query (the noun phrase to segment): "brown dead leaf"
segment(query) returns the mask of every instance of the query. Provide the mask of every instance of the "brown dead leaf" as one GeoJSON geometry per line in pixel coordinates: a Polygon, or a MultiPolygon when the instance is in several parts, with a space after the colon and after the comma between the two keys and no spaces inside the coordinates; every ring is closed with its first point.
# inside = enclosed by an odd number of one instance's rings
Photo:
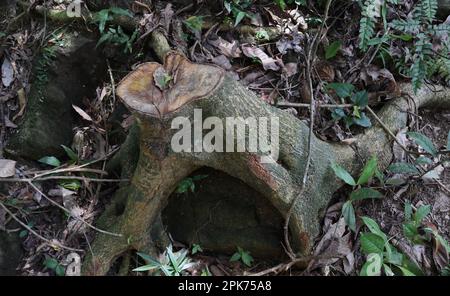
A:
{"type": "Polygon", "coordinates": [[[398,86],[392,73],[387,69],[380,69],[373,65],[369,66],[369,67],[362,70],[360,76],[361,80],[365,83],[364,87],[369,93],[369,104],[373,105],[377,104],[380,96],[384,96],[388,95],[391,97],[396,97],[400,95],[400,90],[398,86]]]}
{"type": "Polygon", "coordinates": [[[335,78],[335,72],[333,66],[329,63],[325,62],[321,62],[316,65],[317,72],[320,79],[327,82],[333,82],[335,78]]]}
{"type": "Polygon", "coordinates": [[[5,159],[0,159],[0,178],[6,178],[14,176],[15,174],[16,161],[5,159]]]}
{"type": "Polygon", "coordinates": [[[14,69],[12,64],[10,60],[6,57],[5,58],[1,67],[2,77],[2,82],[5,87],[9,87],[12,83],[14,80],[14,69]]]}
{"type": "Polygon", "coordinates": [[[215,64],[221,67],[226,70],[231,70],[232,68],[232,66],[228,58],[224,55],[220,55],[215,57],[210,60],[215,64]]]}
{"type": "MultiPolygon", "coordinates": [[[[406,153],[396,141],[394,141],[392,150],[393,148],[394,160],[397,162],[402,162],[406,161],[406,157],[407,157],[406,153]]],[[[406,135],[406,133],[408,130],[408,128],[403,128],[397,133],[396,138],[404,147],[408,147],[410,141],[408,139],[406,135]]]]}
{"type": "Polygon", "coordinates": [[[257,47],[253,46],[242,46],[242,50],[245,56],[252,58],[257,58],[262,64],[262,65],[265,70],[269,70],[277,71],[281,68],[277,65],[276,60],[268,56],[264,51],[257,47]]]}
{"type": "Polygon", "coordinates": [[[220,37],[218,39],[214,40],[209,40],[208,42],[219,50],[219,52],[229,58],[237,58],[241,57],[242,53],[241,49],[239,47],[239,43],[235,40],[232,41],[234,42],[230,42],[220,37]]]}
{"type": "Polygon", "coordinates": [[[83,110],[79,107],[75,105],[72,105],[73,109],[84,119],[88,121],[94,122],[93,121],[93,119],[83,110]]]}
{"type": "Polygon", "coordinates": [[[17,91],[18,99],[20,108],[18,113],[13,117],[13,121],[22,116],[25,110],[26,104],[27,104],[25,90],[22,88],[17,91]]]}

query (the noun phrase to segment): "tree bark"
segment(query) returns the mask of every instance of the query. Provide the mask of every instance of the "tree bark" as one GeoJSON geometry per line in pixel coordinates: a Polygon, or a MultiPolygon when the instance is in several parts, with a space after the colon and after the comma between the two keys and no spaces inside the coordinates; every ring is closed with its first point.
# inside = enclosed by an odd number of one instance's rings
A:
{"type": "MultiPolygon", "coordinates": [[[[129,147],[135,146],[135,150],[139,150],[139,156],[126,199],[125,209],[121,215],[115,216],[109,209],[101,220],[103,224],[110,225],[110,231],[124,234],[119,238],[98,234],[92,247],[94,254],[85,260],[84,273],[100,275],[107,272],[116,257],[128,250],[137,250],[154,254],[159,235],[152,237],[148,234],[154,223],[160,224],[160,214],[178,183],[194,171],[205,166],[219,170],[243,181],[257,191],[285,217],[292,202],[300,191],[308,150],[308,125],[289,113],[266,104],[253,93],[218,69],[204,70],[213,76],[218,74],[218,85],[202,96],[191,100],[175,90],[178,96],[166,95],[141,98],[134,93],[120,92],[120,88],[125,85],[128,90],[136,88],[136,83],[146,89],[145,83],[152,84],[154,71],[161,65],[154,63],[145,66],[146,71],[136,76],[127,76],[119,87],[119,94],[124,102],[136,116],[137,126],[124,147],[130,151],[129,147]],[[172,151],[170,144],[176,130],[171,129],[171,122],[175,116],[183,116],[194,122],[194,109],[201,109],[204,117],[215,116],[223,120],[224,134],[228,134],[225,118],[230,117],[279,118],[279,160],[275,163],[261,163],[261,152],[253,153],[186,152],[178,153],[172,151]],[[149,77],[144,84],[139,79],[144,76],[149,77]]],[[[378,155],[380,169],[384,169],[392,159],[391,145],[392,141],[382,128],[376,125],[357,137],[356,147],[327,143],[314,136],[312,140],[312,159],[304,193],[296,202],[289,227],[292,243],[300,256],[310,252],[315,237],[319,234],[321,214],[326,207],[335,191],[342,186],[329,166],[334,161],[354,174],[358,173],[365,161],[372,155],[378,155]]],[[[394,133],[406,125],[410,102],[405,98],[399,98],[384,107],[379,113],[388,128],[394,133]]],[[[450,107],[449,89],[442,89],[437,93],[423,89],[413,98],[418,106],[429,106],[450,107]]],[[[202,83],[194,72],[202,72],[206,66],[192,64],[178,54],[171,51],[166,57],[165,66],[179,59],[181,64],[186,63],[187,70],[195,78],[187,83],[183,78],[175,77],[173,88],[186,89],[186,85],[197,82],[200,87],[202,83]]],[[[404,86],[404,90],[410,92],[409,86],[404,86]]],[[[249,136],[247,129],[244,136],[249,136]]],[[[134,73],[143,70],[138,68],[134,73]]]]}

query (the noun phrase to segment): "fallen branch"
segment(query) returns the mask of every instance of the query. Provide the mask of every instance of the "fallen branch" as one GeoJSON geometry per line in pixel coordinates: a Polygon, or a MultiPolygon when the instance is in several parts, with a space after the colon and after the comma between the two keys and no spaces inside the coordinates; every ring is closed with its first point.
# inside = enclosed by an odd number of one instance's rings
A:
{"type": "Polygon", "coordinates": [[[74,252],[84,252],[83,250],[74,248],[68,247],[62,244],[57,241],[53,241],[46,238],[42,236],[20,220],[19,218],[6,207],[2,201],[0,201],[0,205],[5,211],[7,213],[17,222],[28,231],[32,234],[34,235],[54,248],[56,247],[74,252]]]}

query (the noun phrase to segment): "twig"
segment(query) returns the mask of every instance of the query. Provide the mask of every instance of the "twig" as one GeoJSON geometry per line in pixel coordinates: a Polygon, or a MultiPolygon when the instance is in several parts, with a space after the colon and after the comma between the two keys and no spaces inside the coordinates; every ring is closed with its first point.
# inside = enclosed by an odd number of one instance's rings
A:
{"type": "Polygon", "coordinates": [[[103,182],[108,183],[114,183],[127,182],[130,180],[128,179],[109,179],[91,178],[87,177],[71,176],[48,176],[50,177],[34,178],[0,178],[0,182],[22,182],[26,183],[33,182],[38,182],[52,180],[77,180],[91,182],[95,182],[99,183],[103,182]]]}
{"type": "Polygon", "coordinates": [[[16,221],[29,232],[37,237],[51,246],[56,247],[54,246],[64,249],[74,252],[83,252],[83,250],[68,247],[56,241],[52,241],[42,236],[27,225],[21,221],[18,217],[7,208],[2,201],[0,201],[0,205],[5,211],[7,213],[16,221]]]}
{"type": "Polygon", "coordinates": [[[72,214],[69,210],[62,206],[61,205],[50,198],[45,194],[35,185],[34,185],[32,181],[27,182],[27,183],[52,204],[59,208],[70,215],[72,217],[86,225],[92,229],[93,229],[101,233],[119,237],[123,236],[121,235],[123,234],[119,234],[106,231],[98,228],[87,222],[81,218],[73,215],[72,214]]]}
{"type": "MultiPolygon", "coordinates": [[[[306,108],[310,108],[311,106],[310,104],[306,103],[298,103],[284,102],[280,102],[275,105],[282,107],[293,107],[306,108]]],[[[350,108],[354,106],[353,104],[319,104],[314,107],[319,108],[327,108],[331,109],[338,108],[350,108]]]]}
{"type": "Polygon", "coordinates": [[[295,197],[291,204],[286,216],[284,227],[284,238],[289,257],[293,260],[295,260],[296,256],[290,244],[289,235],[289,223],[296,204],[298,200],[303,194],[305,190],[312,156],[312,143],[314,122],[315,112],[315,102],[311,72],[315,54],[317,50],[318,44],[322,38],[323,30],[328,17],[329,10],[332,0],[327,0],[324,17],[321,28],[317,33],[313,40],[312,44],[310,45],[306,59],[306,77],[308,85],[310,92],[310,127],[308,139],[308,145],[307,158],[300,191],[295,197]]]}

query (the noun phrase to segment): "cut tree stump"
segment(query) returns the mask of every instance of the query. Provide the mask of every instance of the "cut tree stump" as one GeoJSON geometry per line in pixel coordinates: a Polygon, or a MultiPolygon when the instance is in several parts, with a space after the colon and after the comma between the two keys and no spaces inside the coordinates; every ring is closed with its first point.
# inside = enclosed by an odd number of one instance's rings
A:
{"type": "MultiPolygon", "coordinates": [[[[131,183],[119,190],[110,206],[97,223],[103,227],[107,226],[109,231],[122,234],[121,239],[98,233],[92,245],[93,254],[86,257],[82,273],[90,275],[105,275],[117,258],[126,252],[136,250],[154,255],[168,243],[162,228],[161,215],[169,197],[183,179],[202,167],[208,167],[225,173],[240,180],[255,190],[280,212],[281,216],[285,218],[293,200],[300,192],[308,150],[308,126],[293,115],[269,105],[229,76],[219,67],[192,63],[179,53],[169,52],[166,56],[163,66],[157,63],[144,63],[123,79],[116,92],[125,105],[133,112],[137,123],[130,133],[115,161],[121,164],[124,174],[132,175],[131,183]],[[203,118],[214,116],[220,118],[225,129],[224,135],[230,132],[225,122],[226,117],[259,118],[279,118],[279,157],[276,163],[262,163],[263,152],[238,152],[232,153],[208,152],[174,152],[171,147],[171,140],[177,130],[171,128],[172,119],[181,115],[194,123],[194,109],[201,109],[203,118]],[[169,79],[168,85],[154,84],[164,72],[169,79]]],[[[376,125],[358,136],[354,147],[324,142],[313,136],[311,164],[304,192],[297,200],[290,221],[289,229],[292,245],[299,256],[308,254],[320,230],[321,213],[325,210],[333,194],[342,184],[335,176],[330,166],[333,161],[341,165],[353,174],[359,173],[365,161],[373,155],[378,157],[380,169],[385,169],[392,159],[391,145],[392,140],[380,126],[376,125]]],[[[398,98],[381,109],[378,114],[390,130],[395,133],[406,125],[410,103],[408,98],[398,98]]],[[[450,107],[449,90],[441,88],[439,93],[423,89],[413,97],[417,106],[450,107]]],[[[402,91],[412,93],[410,86],[404,85],[402,91]]],[[[247,129],[244,136],[249,136],[247,129]]]]}

